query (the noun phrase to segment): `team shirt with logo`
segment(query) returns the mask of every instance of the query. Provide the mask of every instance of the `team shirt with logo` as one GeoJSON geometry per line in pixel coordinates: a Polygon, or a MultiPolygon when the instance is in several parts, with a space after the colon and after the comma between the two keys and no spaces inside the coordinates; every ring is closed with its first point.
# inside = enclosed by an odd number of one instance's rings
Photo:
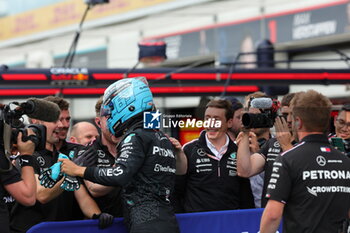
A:
{"type": "MultiPolygon", "coordinates": [[[[115,158],[108,150],[107,146],[103,145],[99,136],[91,145],[89,145],[87,149],[78,157],[80,161],[84,166],[95,167],[112,167],[115,162],[115,158]],[[87,164],[85,163],[84,159],[87,159],[91,163],[87,164]]],[[[94,197],[94,199],[98,205],[102,212],[111,214],[116,217],[122,217],[123,213],[123,210],[121,198],[121,186],[115,186],[112,191],[111,191],[105,195],[98,197],[94,197]]]]}
{"type": "MultiPolygon", "coordinates": [[[[15,169],[17,168],[12,168],[12,169],[6,172],[2,173],[0,173],[0,184],[1,182],[0,189],[0,223],[1,229],[0,231],[5,233],[10,232],[9,229],[9,221],[8,204],[12,199],[11,195],[8,194],[3,185],[7,185],[15,183],[21,181],[21,177],[19,172],[15,169]],[[7,199],[11,197],[11,200],[7,199]]],[[[8,170],[8,162],[6,158],[5,159],[5,154],[1,153],[0,158],[0,168],[4,170],[8,170]]]]}
{"type": "Polygon", "coordinates": [[[325,135],[317,134],[304,137],[303,140],[292,149],[284,153],[275,160],[266,196],[271,200],[279,201],[285,204],[283,216],[283,232],[293,232],[324,233],[337,232],[341,227],[342,221],[347,218],[350,205],[350,159],[343,154],[332,147],[325,135]]]}
{"type": "Polygon", "coordinates": [[[237,150],[237,146],[230,139],[226,151],[219,160],[209,148],[206,143],[205,131],[203,131],[199,138],[189,143],[184,146],[184,151],[188,161],[188,170],[186,175],[177,177],[176,184],[176,191],[174,195],[177,203],[176,208],[177,212],[190,212],[207,211],[224,210],[250,208],[254,208],[254,201],[250,186],[249,179],[244,178],[237,176],[237,158],[236,154],[237,150]]]}
{"type": "Polygon", "coordinates": [[[137,128],[128,131],[117,147],[118,157],[114,167],[88,167],[84,174],[84,178],[100,184],[116,186],[122,186],[122,193],[124,212],[123,216],[126,224],[131,232],[177,233],[179,232],[177,223],[169,197],[173,189],[175,178],[176,165],[175,154],[171,142],[161,131],[147,130],[141,128],[137,128]]]}
{"type": "Polygon", "coordinates": [[[264,171],[265,171],[263,188],[262,193],[261,203],[261,207],[265,207],[267,202],[266,195],[267,186],[271,176],[273,164],[275,160],[280,154],[282,150],[278,141],[276,138],[269,138],[271,139],[267,140],[261,148],[259,152],[264,158],[266,162],[265,161],[264,171]]]}
{"type": "MultiPolygon", "coordinates": [[[[34,225],[44,221],[59,221],[76,220],[73,209],[75,200],[74,192],[69,192],[65,191],[54,199],[45,204],[41,204],[41,203],[37,201],[34,206],[24,206],[18,203],[14,205],[11,215],[11,232],[24,232],[34,225]]],[[[46,169],[50,167],[57,162],[58,157],[58,153],[50,151],[45,149],[46,150],[38,151],[34,152],[33,156],[34,158],[34,173],[39,175],[46,169]]]]}

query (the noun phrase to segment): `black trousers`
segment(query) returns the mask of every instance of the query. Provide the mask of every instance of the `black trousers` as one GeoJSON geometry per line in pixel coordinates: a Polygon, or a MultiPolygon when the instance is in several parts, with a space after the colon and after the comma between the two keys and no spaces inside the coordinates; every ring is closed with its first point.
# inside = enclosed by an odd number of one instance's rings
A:
{"type": "Polygon", "coordinates": [[[161,205],[160,203],[156,203],[152,202],[153,203],[144,203],[137,207],[133,207],[127,210],[128,213],[125,219],[130,233],[178,233],[180,232],[176,218],[174,214],[173,209],[171,205],[161,205]]]}

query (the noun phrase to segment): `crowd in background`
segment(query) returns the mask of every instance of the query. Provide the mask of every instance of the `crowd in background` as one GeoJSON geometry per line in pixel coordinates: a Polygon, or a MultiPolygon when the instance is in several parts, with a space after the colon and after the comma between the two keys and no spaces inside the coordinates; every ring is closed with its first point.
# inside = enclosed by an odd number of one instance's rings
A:
{"type": "MultiPolygon", "coordinates": [[[[247,128],[242,126],[242,115],[246,113],[261,114],[263,109],[251,107],[251,100],[258,98],[271,98],[262,92],[251,93],[246,97],[244,103],[240,103],[236,98],[212,99],[206,105],[204,119],[214,119],[221,122],[220,128],[205,128],[196,139],[181,145],[177,139],[169,137],[176,155],[176,179],[172,193],[166,193],[166,199],[173,207],[175,213],[242,209],[266,207],[269,197],[268,187],[275,173],[273,169],[275,160],[283,153],[293,148],[299,142],[296,132],[293,128],[290,104],[296,94],[288,94],[281,99],[273,127],[247,128]]],[[[123,206],[131,204],[123,202],[122,196],[126,194],[120,185],[107,186],[80,178],[68,177],[52,181],[53,167],[63,154],[79,166],[106,168],[115,166],[115,160],[120,156],[128,156],[116,148],[122,139],[115,136],[108,127],[107,122],[109,116],[101,106],[103,101],[102,96],[97,102],[95,107],[96,113],[95,124],[88,122],[79,122],[71,127],[71,119],[68,102],[63,98],[50,96],[43,99],[57,104],[61,111],[59,120],[55,122],[47,122],[35,119],[30,119],[31,123],[46,125],[46,149],[39,151],[35,151],[33,164],[36,186],[36,200],[29,203],[23,203],[16,201],[8,194],[3,197],[8,207],[10,232],[24,232],[36,224],[46,221],[65,221],[92,218],[99,219],[99,223],[102,228],[111,224],[113,217],[125,217],[123,206]]],[[[341,144],[335,146],[346,157],[350,157],[350,105],[346,103],[328,125],[327,131],[322,132],[327,135],[330,143],[340,142],[331,138],[340,138],[341,144]],[[333,124],[335,131],[330,131],[333,124]]],[[[17,169],[21,170],[20,161],[14,159],[17,169]]],[[[314,118],[323,118],[315,114],[314,118]]],[[[151,205],[147,211],[151,211],[151,205]]]]}

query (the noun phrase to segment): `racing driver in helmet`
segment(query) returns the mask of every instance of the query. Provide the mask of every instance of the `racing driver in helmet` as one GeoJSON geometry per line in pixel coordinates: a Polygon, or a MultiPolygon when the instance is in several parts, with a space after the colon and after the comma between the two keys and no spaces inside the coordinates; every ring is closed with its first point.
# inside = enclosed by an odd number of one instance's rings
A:
{"type": "Polygon", "coordinates": [[[176,164],[174,148],[171,142],[168,138],[162,131],[155,129],[144,129],[143,124],[143,116],[145,111],[154,111],[153,97],[145,79],[135,78],[127,78],[118,81],[110,85],[104,92],[103,104],[101,108],[101,113],[108,117],[107,124],[111,133],[117,137],[121,138],[120,142],[117,147],[118,155],[114,166],[109,168],[87,167],[81,167],[66,159],[62,159],[61,171],[69,175],[78,176],[96,183],[112,186],[122,185],[122,194],[124,210],[124,219],[129,231],[133,233],[165,233],[178,233],[179,229],[169,197],[173,190],[175,179],[176,164]]]}

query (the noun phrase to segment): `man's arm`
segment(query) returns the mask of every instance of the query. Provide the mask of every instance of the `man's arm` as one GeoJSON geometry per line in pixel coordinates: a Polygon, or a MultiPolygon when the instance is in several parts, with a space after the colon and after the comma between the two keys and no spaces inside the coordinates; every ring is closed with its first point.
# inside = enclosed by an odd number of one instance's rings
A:
{"type": "Polygon", "coordinates": [[[284,208],[284,204],[280,202],[273,200],[269,200],[265,208],[261,219],[260,228],[260,233],[276,233],[279,227],[282,217],[284,208]]]}
{"type": "Polygon", "coordinates": [[[238,145],[237,158],[237,172],[239,176],[244,177],[250,177],[259,173],[264,170],[265,161],[263,157],[259,153],[255,153],[251,155],[249,138],[249,132],[243,131],[238,135],[237,140],[238,145]]]}
{"type": "Polygon", "coordinates": [[[12,195],[14,199],[23,205],[27,206],[31,206],[35,204],[36,200],[36,184],[34,174],[34,170],[31,166],[26,166],[21,169],[21,176],[22,180],[18,182],[10,184],[4,186],[7,191],[12,195]]]}
{"type": "Polygon", "coordinates": [[[284,156],[278,156],[275,161],[273,167],[272,177],[276,177],[275,179],[271,179],[268,185],[266,196],[269,197],[269,201],[268,201],[262,216],[260,227],[260,233],[275,233],[279,226],[283,214],[285,203],[287,203],[290,197],[293,181],[290,175],[291,168],[290,167],[284,156]]]}
{"type": "Polygon", "coordinates": [[[88,193],[84,185],[81,185],[79,189],[75,191],[74,192],[75,197],[81,209],[85,216],[91,219],[94,214],[99,214],[102,212],[96,203],[88,193]]]}
{"type": "Polygon", "coordinates": [[[129,182],[142,165],[144,161],[145,156],[145,152],[143,150],[143,144],[142,139],[134,134],[128,136],[127,144],[122,142],[120,148],[121,154],[116,161],[116,166],[108,168],[88,167],[81,167],[66,159],[59,159],[60,162],[62,162],[61,167],[61,171],[69,175],[74,176],[78,176],[90,181],[104,185],[113,186],[121,186],[129,182]]]}
{"type": "Polygon", "coordinates": [[[172,137],[168,137],[175,149],[176,163],[176,175],[185,175],[187,171],[187,166],[188,166],[187,162],[187,158],[185,154],[179,141],[176,139],[172,137]]]}
{"type": "Polygon", "coordinates": [[[101,185],[87,180],[84,180],[84,182],[89,192],[92,196],[96,198],[97,197],[105,196],[106,195],[114,189],[114,187],[101,185]]]}
{"type": "MultiPolygon", "coordinates": [[[[7,191],[20,203],[27,206],[31,206],[35,204],[36,200],[36,183],[34,174],[34,170],[31,164],[29,163],[33,163],[33,157],[27,157],[30,156],[34,153],[35,146],[33,142],[29,140],[25,142],[22,141],[22,133],[20,132],[17,138],[17,149],[21,157],[24,155],[28,158],[22,157],[28,164],[24,164],[21,168],[21,181],[10,184],[4,186],[7,191]]],[[[32,135],[34,134],[32,130],[28,128],[28,135],[32,135]]]]}
{"type": "Polygon", "coordinates": [[[52,200],[58,196],[64,191],[60,186],[62,183],[64,179],[64,177],[51,188],[46,188],[40,184],[39,176],[40,175],[36,174],[35,175],[37,190],[37,199],[40,203],[45,204],[52,200]]]}
{"type": "Polygon", "coordinates": [[[96,203],[88,193],[88,192],[84,186],[85,185],[81,185],[79,189],[75,191],[74,190],[75,197],[80,207],[80,208],[86,217],[92,219],[98,219],[98,225],[100,229],[103,229],[112,225],[114,220],[113,216],[107,213],[102,213],[100,209],[96,203]]]}

